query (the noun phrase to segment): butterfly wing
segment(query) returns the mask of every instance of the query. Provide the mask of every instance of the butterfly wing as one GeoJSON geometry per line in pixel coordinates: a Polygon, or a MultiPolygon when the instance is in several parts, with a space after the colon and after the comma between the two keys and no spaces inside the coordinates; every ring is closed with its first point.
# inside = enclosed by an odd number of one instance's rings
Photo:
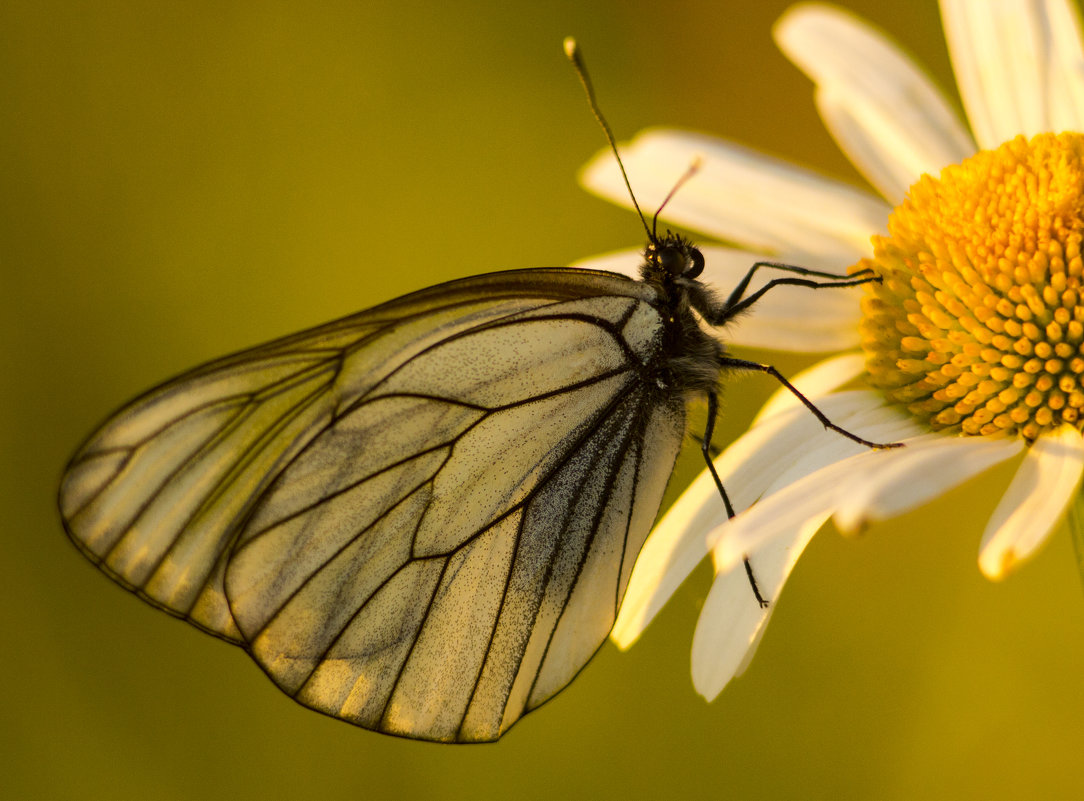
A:
{"type": "Polygon", "coordinates": [[[646,379],[661,356],[663,322],[651,304],[654,290],[619,276],[571,270],[533,270],[483,276],[435,287],[319,328],[212,363],[152,391],[112,418],[75,456],[61,487],[61,507],[71,538],[107,573],[156,604],[246,648],[283,690],[308,706],[372,729],[425,739],[491,740],[568,683],[604,640],[612,624],[633,562],[657,511],[683,433],[683,402],[646,379]]]}

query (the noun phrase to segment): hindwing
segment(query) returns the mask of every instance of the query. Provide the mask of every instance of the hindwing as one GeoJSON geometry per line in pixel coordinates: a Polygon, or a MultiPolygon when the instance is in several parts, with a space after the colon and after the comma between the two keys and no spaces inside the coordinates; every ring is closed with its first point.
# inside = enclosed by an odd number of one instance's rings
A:
{"type": "Polygon", "coordinates": [[[111,418],[75,455],[61,484],[60,507],[71,538],[106,573],[159,607],[246,648],[280,688],[305,705],[372,729],[434,740],[491,740],[567,684],[605,639],[614,620],[633,562],[654,520],[684,430],[684,399],[662,385],[664,326],[652,287],[612,274],[554,268],[500,273],[440,285],[314,329],[210,363],[150,391],[111,418]]]}

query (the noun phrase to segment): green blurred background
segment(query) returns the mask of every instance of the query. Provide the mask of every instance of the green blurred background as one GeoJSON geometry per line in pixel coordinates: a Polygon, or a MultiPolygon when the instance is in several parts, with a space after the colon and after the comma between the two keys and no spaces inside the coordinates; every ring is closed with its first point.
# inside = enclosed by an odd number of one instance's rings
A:
{"type": "MultiPolygon", "coordinates": [[[[545,2],[85,3],[9,0],[0,7],[0,150],[4,211],[0,220],[0,315],[3,549],[0,565],[3,687],[0,785],[8,798],[94,799],[399,798],[1066,798],[1079,797],[1084,739],[1084,597],[1068,537],[1061,534],[1021,572],[999,586],[981,579],[975,560],[983,519],[967,509],[990,506],[1001,484],[986,479],[854,542],[825,532],[797,569],[751,670],[710,706],[692,692],[688,666],[691,633],[710,578],[703,566],[630,653],[607,645],[570,688],[492,747],[444,747],[376,735],[307,711],[281,695],[243,653],[163,615],[110,583],[69,546],[54,511],[55,482],[70,452],[110,410],[149,385],[209,358],[320,322],[442,280],[496,269],[560,264],[642,239],[634,217],[577,189],[575,170],[603,144],[560,46],[568,33],[580,39],[609,119],[620,137],[652,124],[679,125],[727,135],[861,183],[815,118],[809,83],[774,49],[768,30],[787,2],[545,2]]],[[[855,0],[849,6],[896,34],[947,87],[951,78],[934,1],[855,0]]],[[[735,436],[774,387],[751,377],[729,389],[725,422],[735,436]]],[[[748,351],[793,372],[810,362],[748,351]]],[[[692,451],[680,464],[678,488],[699,470],[692,451]]]]}

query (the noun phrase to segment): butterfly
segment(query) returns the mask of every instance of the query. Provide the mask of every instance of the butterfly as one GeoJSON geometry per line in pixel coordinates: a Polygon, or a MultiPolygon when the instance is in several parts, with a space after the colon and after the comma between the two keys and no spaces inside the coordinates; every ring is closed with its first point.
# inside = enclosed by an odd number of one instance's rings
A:
{"type": "Polygon", "coordinates": [[[320,326],[210,362],[160,385],[115,412],[81,447],[65,469],[58,498],[64,525],[74,544],[104,572],[146,601],[246,650],[281,690],[305,706],[372,730],[435,741],[491,741],[568,684],[602,644],[615,621],[634,561],[657,515],[686,427],[686,403],[701,395],[709,402],[703,449],[708,454],[721,374],[730,369],[775,369],[729,356],[714,333],[775,285],[850,286],[869,280],[781,266],[792,273],[747,294],[755,266],[724,302],[698,280],[705,258],[689,240],[651,227],[639,280],[603,271],[561,268],[500,272],[439,284],[320,326]]]}

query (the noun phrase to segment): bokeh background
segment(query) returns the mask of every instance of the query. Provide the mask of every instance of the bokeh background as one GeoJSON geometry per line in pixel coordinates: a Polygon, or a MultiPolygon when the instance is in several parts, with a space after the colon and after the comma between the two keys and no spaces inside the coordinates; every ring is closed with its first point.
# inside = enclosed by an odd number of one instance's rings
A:
{"type": "MultiPolygon", "coordinates": [[[[981,578],[975,564],[982,516],[1007,473],[971,483],[931,506],[851,541],[827,531],[816,539],[789,584],[752,668],[710,706],[693,693],[688,666],[692,629],[711,577],[702,566],[634,648],[624,655],[608,644],[570,688],[494,746],[448,747],[379,736],[307,711],[281,695],[243,653],[143,604],[98,574],[66,541],[54,508],[55,485],[67,456],[109,411],[149,385],[202,361],[450,278],[503,268],[555,265],[640,241],[639,222],[576,187],[575,172],[603,143],[560,47],[568,33],[580,39],[606,112],[619,137],[658,123],[721,133],[861,184],[815,118],[809,83],[775,50],[768,32],[787,2],[488,2],[182,2],[8,0],[0,6],[0,348],[1,594],[0,787],[12,799],[483,798],[1074,798],[1080,795],[1084,746],[1084,597],[1069,538],[1063,533],[1019,573],[998,586],[981,578]]],[[[948,87],[953,86],[934,1],[852,0],[848,6],[891,31],[948,87]]],[[[735,437],[774,387],[753,376],[727,389],[726,432],[735,437]]],[[[670,497],[700,469],[691,447],[672,485],[670,497]]],[[[810,361],[744,350],[792,373],[810,361]]]]}

